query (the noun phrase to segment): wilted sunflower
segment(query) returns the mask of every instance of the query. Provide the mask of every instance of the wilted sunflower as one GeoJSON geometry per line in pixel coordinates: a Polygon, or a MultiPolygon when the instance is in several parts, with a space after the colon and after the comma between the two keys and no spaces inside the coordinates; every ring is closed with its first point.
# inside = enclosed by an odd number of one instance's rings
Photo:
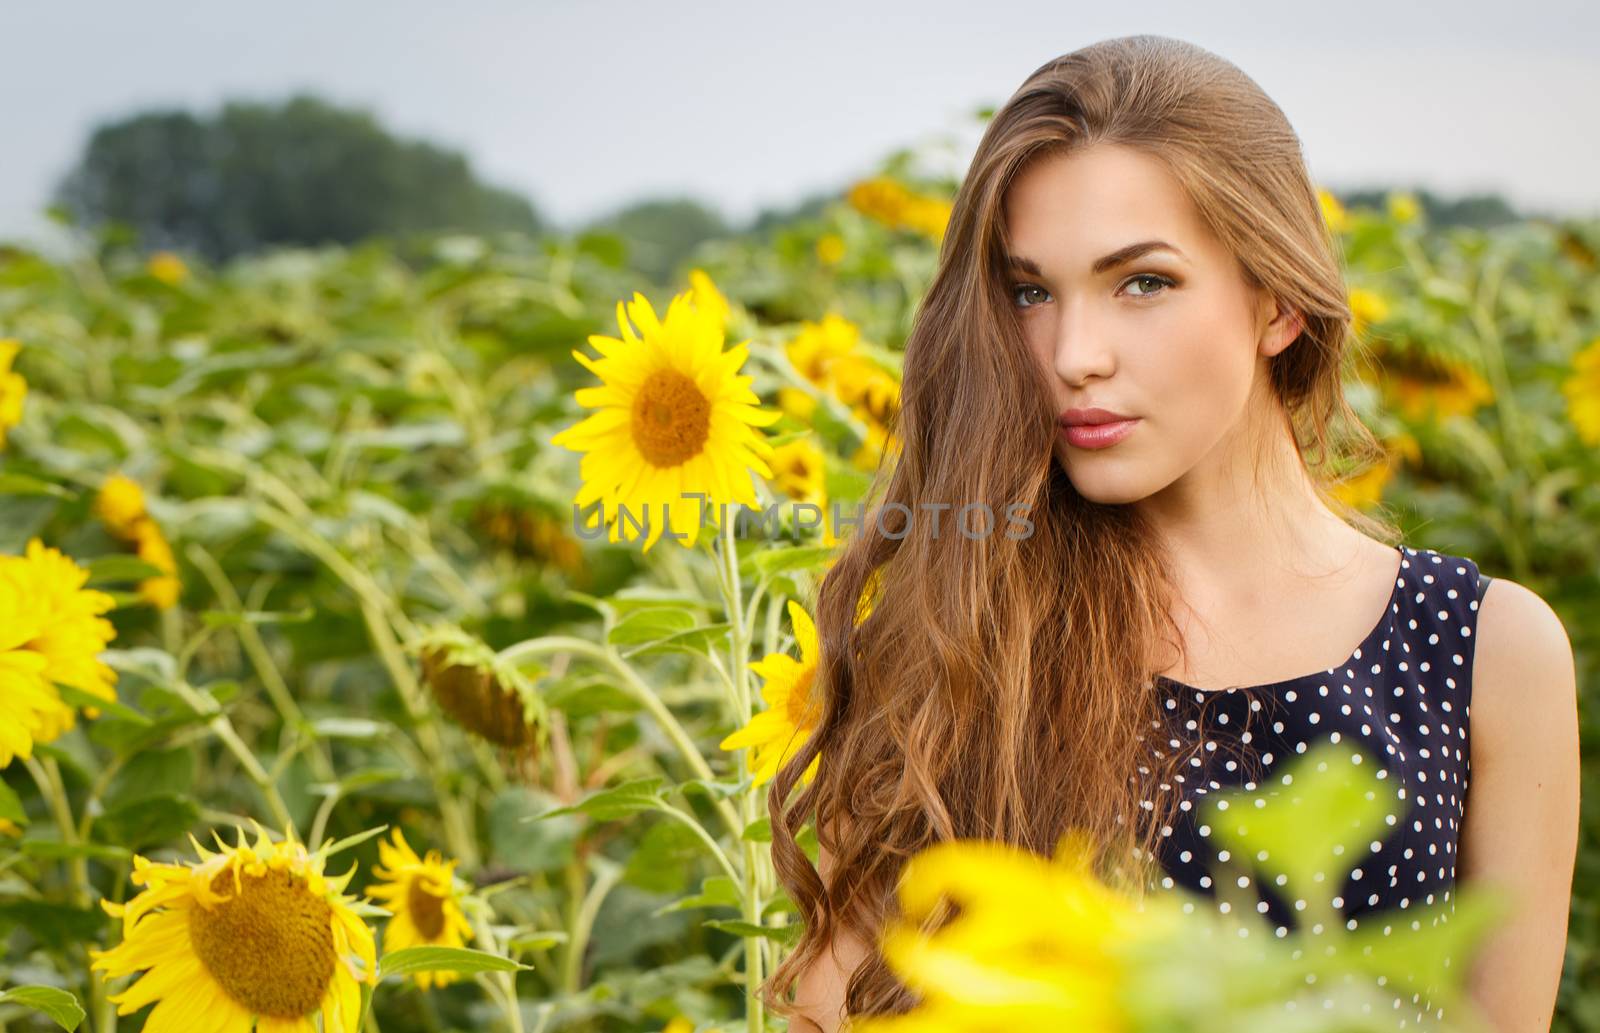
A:
{"type": "Polygon", "coordinates": [[[116,602],[108,593],[84,588],[89,572],[54,548],[45,547],[39,539],[31,539],[23,556],[0,556],[0,768],[10,763],[14,756],[30,757],[34,743],[51,741],[75,725],[75,708],[63,700],[56,686],[63,683],[108,701],[115,700],[116,672],[98,657],[115,635],[114,625],[99,615],[113,608],[116,602]]]}
{"type": "Polygon", "coordinates": [[[440,625],[425,632],[412,647],[420,658],[423,677],[442,710],[468,731],[509,750],[536,745],[546,720],[543,700],[521,670],[501,660],[496,652],[480,640],[454,625],[440,625]]]}
{"type": "MultiPolygon", "coordinates": [[[[723,739],[719,745],[724,750],[752,747],[752,755],[748,765],[753,773],[755,786],[769,781],[785,763],[799,751],[820,722],[820,705],[814,697],[813,686],[818,660],[818,644],[815,626],[811,618],[797,602],[790,600],[787,607],[801,654],[799,661],[784,653],[772,653],[748,666],[766,680],[761,691],[767,708],[754,715],[748,724],[723,739]]],[[[819,769],[820,753],[802,774],[802,785],[811,782],[819,769]]]]}
{"type": "Polygon", "coordinates": [[[318,1033],[316,1015],[321,1014],[321,1033],[358,1033],[363,983],[377,984],[374,936],[343,891],[356,868],[334,879],[323,874],[324,858],[295,841],[272,842],[258,824],[258,840],[251,846],[241,828],[234,847],[215,837],[221,853],[209,852],[191,837],[198,863],[156,863],[135,855],[131,882],[147,888],[123,905],[102,900],[103,909],[123,922],[123,941],[111,950],[91,950],[92,968],[115,978],[144,968],[143,976],[111,999],[123,1016],[158,1001],[144,1024],[145,1033],[245,1033],[318,1033]]]}
{"type": "Polygon", "coordinates": [[[681,543],[691,547],[698,538],[702,502],[710,508],[733,503],[758,506],[750,470],[770,478],[771,446],[757,429],[777,421],[782,413],[759,408],[759,399],[749,387],[753,377],[737,374],[749,354],[748,341],[723,352],[724,334],[719,313],[695,303],[689,291],[673,297],[664,320],[658,319],[647,298],[636,291],[633,302],[616,306],[621,339],[592,334],[587,340],[602,354],[598,361],[574,349],[573,356],[604,383],[575,391],[578,404],[599,410],[552,437],[551,443],[585,453],[579,468],[584,482],[574,501],[579,508],[600,500],[613,543],[638,530],[618,519],[617,507],[628,506],[630,522],[646,523],[644,549],[646,553],[663,532],[666,512],[681,543]],[[686,493],[700,493],[705,499],[683,497],[686,493]]]}
{"type": "Polygon", "coordinates": [[[28,386],[26,380],[11,369],[12,363],[21,346],[15,339],[0,339],[0,447],[5,447],[6,431],[20,422],[28,386]]]}
{"type": "MultiPolygon", "coordinates": [[[[368,887],[367,893],[392,912],[383,935],[384,954],[414,946],[462,947],[473,935],[473,930],[462,911],[453,886],[453,873],[458,861],[445,862],[437,850],[429,851],[425,859],[418,856],[406,841],[400,829],[394,828],[393,842],[379,841],[380,864],[372,873],[384,881],[368,887]]],[[[459,979],[459,974],[451,972],[418,971],[411,976],[420,988],[442,987],[459,979]]]]}

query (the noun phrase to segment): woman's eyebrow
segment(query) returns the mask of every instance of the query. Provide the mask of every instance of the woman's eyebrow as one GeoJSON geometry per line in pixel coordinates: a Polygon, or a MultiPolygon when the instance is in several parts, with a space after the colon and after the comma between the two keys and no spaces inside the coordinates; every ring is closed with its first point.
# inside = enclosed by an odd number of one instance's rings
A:
{"type": "MultiPolygon", "coordinates": [[[[1168,250],[1181,258],[1185,257],[1180,249],[1169,243],[1159,240],[1147,240],[1130,244],[1116,250],[1096,260],[1092,266],[1092,273],[1098,274],[1139,258],[1155,250],[1168,250]]],[[[1007,266],[1035,276],[1043,276],[1042,270],[1036,262],[1026,257],[1013,255],[1007,257],[1007,266]]]]}

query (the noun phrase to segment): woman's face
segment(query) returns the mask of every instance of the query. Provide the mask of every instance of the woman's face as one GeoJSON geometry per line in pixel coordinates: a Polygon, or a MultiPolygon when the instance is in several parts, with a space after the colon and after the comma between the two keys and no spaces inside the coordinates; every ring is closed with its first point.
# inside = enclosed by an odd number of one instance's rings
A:
{"type": "Polygon", "coordinates": [[[1134,420],[1115,442],[1094,448],[1093,431],[1056,428],[1055,453],[1078,492],[1106,505],[1133,502],[1180,484],[1190,490],[1229,474],[1229,462],[1243,453],[1256,417],[1268,412],[1266,360],[1293,340],[1300,326],[1249,288],[1236,261],[1204,224],[1180,185],[1157,159],[1123,146],[1100,144],[1076,152],[1042,158],[1026,167],[1009,186],[1004,208],[1011,251],[1010,294],[1030,348],[1050,377],[1059,417],[1070,409],[1098,407],[1134,420]]]}

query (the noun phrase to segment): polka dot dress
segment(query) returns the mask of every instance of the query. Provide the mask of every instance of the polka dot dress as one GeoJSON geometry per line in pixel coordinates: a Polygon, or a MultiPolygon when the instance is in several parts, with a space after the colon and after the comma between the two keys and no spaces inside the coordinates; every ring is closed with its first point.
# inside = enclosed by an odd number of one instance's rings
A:
{"type": "MultiPolygon", "coordinates": [[[[1385,614],[1342,665],[1279,682],[1209,691],[1157,676],[1169,724],[1167,748],[1194,753],[1174,784],[1162,783],[1157,790],[1181,793],[1176,823],[1162,828],[1159,855],[1165,888],[1178,885],[1209,898],[1224,913],[1231,905],[1218,897],[1216,878],[1233,880],[1226,897],[1246,892],[1268,924],[1246,923],[1250,935],[1265,931],[1283,937],[1299,928],[1306,901],[1288,899],[1282,880],[1256,885],[1257,874],[1248,859],[1232,858],[1210,841],[1210,828],[1197,820],[1197,806],[1208,795],[1225,789],[1270,790],[1286,780],[1273,771],[1321,742],[1345,743],[1362,761],[1377,762],[1376,778],[1395,787],[1387,834],[1355,853],[1333,903],[1348,930],[1379,922],[1385,935],[1422,927],[1406,911],[1439,902],[1443,921],[1452,913],[1458,840],[1470,771],[1468,740],[1474,634],[1481,593],[1487,582],[1471,559],[1401,546],[1399,574],[1385,614]]],[[[1395,998],[1396,1028],[1426,1028],[1445,1015],[1422,993],[1395,998]]]]}

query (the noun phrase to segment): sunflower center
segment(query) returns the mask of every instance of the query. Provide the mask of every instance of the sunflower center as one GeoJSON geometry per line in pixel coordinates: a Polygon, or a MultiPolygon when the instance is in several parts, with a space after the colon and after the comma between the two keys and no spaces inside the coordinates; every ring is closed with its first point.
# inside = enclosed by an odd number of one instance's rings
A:
{"type": "Polygon", "coordinates": [[[812,701],[812,686],[816,670],[810,669],[801,674],[793,687],[787,701],[787,711],[791,725],[797,728],[807,729],[812,728],[817,724],[818,715],[812,701]]]}
{"type": "Polygon", "coordinates": [[[318,1008],[334,976],[336,961],[330,904],[307,891],[304,880],[284,870],[271,870],[259,875],[241,873],[240,889],[234,893],[232,871],[225,870],[214,876],[210,887],[215,894],[233,894],[224,902],[208,908],[198,903],[189,909],[189,931],[194,951],[209,972],[229,995],[256,1014],[288,1019],[307,1015],[318,1008]]]}
{"type": "Polygon", "coordinates": [[[408,888],[407,901],[412,920],[418,931],[426,940],[437,940],[444,931],[445,919],[443,907],[444,899],[430,891],[422,877],[415,877],[410,880],[408,888]]]}
{"type": "Polygon", "coordinates": [[[632,409],[632,430],[636,445],[646,460],[658,467],[677,466],[700,454],[709,436],[711,406],[709,401],[693,380],[676,370],[660,369],[650,374],[639,388],[632,409]]]}

